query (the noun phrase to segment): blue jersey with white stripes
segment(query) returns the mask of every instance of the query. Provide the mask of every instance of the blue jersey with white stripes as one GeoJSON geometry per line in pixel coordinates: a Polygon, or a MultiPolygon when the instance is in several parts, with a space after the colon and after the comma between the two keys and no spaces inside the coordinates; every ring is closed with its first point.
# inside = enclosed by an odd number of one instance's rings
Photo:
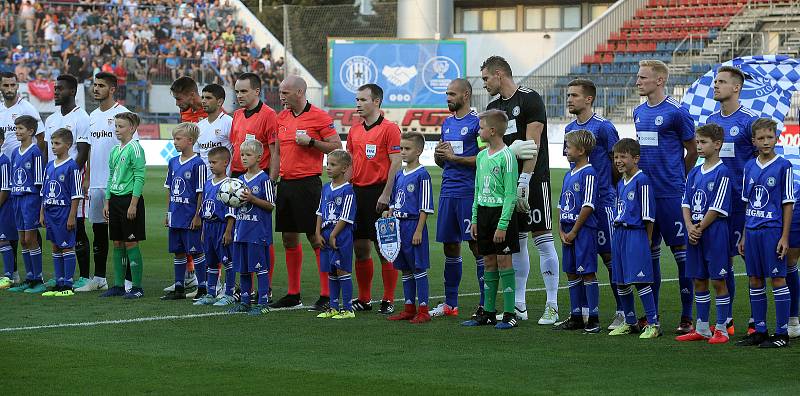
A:
{"type": "MultiPolygon", "coordinates": [[[[234,241],[266,245],[272,245],[272,223],[271,212],[250,203],[246,203],[245,205],[237,209],[234,233],[234,241]]],[[[251,194],[258,198],[269,202],[274,203],[274,195],[271,182],[268,175],[265,172],[261,171],[250,179],[244,174],[239,177],[250,190],[251,194]]]]}
{"type": "Polygon", "coordinates": [[[634,109],[634,120],[638,140],[641,146],[641,151],[639,167],[649,178],[653,188],[653,193],[659,198],[681,197],[684,191],[685,177],[684,150],[683,141],[694,140],[694,123],[686,108],[682,107],[678,101],[668,96],[659,104],[651,107],[646,101],[634,109]]]}
{"type": "MultiPolygon", "coordinates": [[[[578,120],[574,120],[565,127],[565,134],[577,130],[587,130],[593,134],[596,140],[595,147],[589,155],[589,161],[592,165],[597,175],[597,182],[598,202],[604,206],[612,206],[615,201],[616,194],[612,174],[612,163],[613,147],[619,139],[618,133],[614,125],[608,120],[594,113],[590,119],[584,123],[579,123],[578,120]]],[[[574,168],[574,163],[569,165],[574,168]]]]}
{"type": "Polygon", "coordinates": [[[735,112],[727,116],[722,115],[721,111],[717,111],[708,117],[706,124],[716,124],[721,126],[724,132],[724,140],[723,145],[720,151],[720,157],[729,171],[732,179],[736,181],[733,185],[733,193],[737,196],[741,195],[741,186],[740,182],[745,164],[756,156],[756,148],[753,144],[752,137],[751,125],[758,117],[753,111],[741,105],[735,112]]]}
{"type": "MultiPolygon", "coordinates": [[[[469,157],[476,156],[480,150],[478,144],[479,121],[477,113],[473,110],[460,119],[453,115],[444,120],[442,127],[441,140],[450,144],[455,155],[461,157],[469,157]]],[[[467,166],[445,161],[443,168],[440,195],[442,197],[471,198],[474,193],[475,167],[467,166]]]]}
{"type": "Polygon", "coordinates": [[[709,169],[705,169],[703,165],[699,165],[692,169],[687,177],[686,190],[682,199],[682,207],[690,209],[692,223],[696,224],[702,221],[709,210],[717,211],[721,217],[727,217],[731,210],[732,185],[737,181],[731,178],[729,171],[721,160],[709,169]]]}
{"type": "Polygon", "coordinates": [[[756,157],[745,165],[743,176],[742,200],[747,201],[747,207],[745,215],[745,227],[752,229],[767,227],[782,227],[782,205],[786,203],[795,203],[795,198],[793,184],[793,175],[791,163],[783,157],[777,156],[763,165],[756,157]]]}
{"type": "Polygon", "coordinates": [[[37,145],[33,143],[23,151],[20,146],[13,151],[11,161],[12,165],[11,194],[16,196],[28,194],[38,194],[43,183],[44,177],[44,167],[42,155],[37,145]]]}
{"type": "Polygon", "coordinates": [[[424,166],[420,165],[416,169],[410,170],[404,169],[396,173],[392,195],[393,199],[390,205],[394,216],[400,219],[411,219],[418,218],[420,212],[433,213],[434,209],[433,199],[433,195],[430,176],[424,166]]]}
{"type": "Polygon", "coordinates": [[[647,176],[640,170],[629,180],[625,180],[624,175],[617,184],[617,197],[616,212],[614,220],[615,225],[631,228],[644,228],[647,222],[654,222],[655,216],[655,200],[652,188],[647,176]]]}
{"type": "Polygon", "coordinates": [[[168,222],[170,228],[190,229],[193,218],[197,213],[198,193],[202,193],[207,179],[206,175],[207,169],[200,155],[195,153],[193,157],[183,161],[180,156],[174,157],[169,161],[168,170],[164,186],[169,192],[168,222]]]}
{"type": "Polygon", "coordinates": [[[204,223],[213,223],[226,222],[228,217],[235,217],[235,209],[224,205],[217,197],[220,186],[225,179],[223,179],[215,183],[212,178],[206,181],[203,188],[203,200],[200,213],[204,223]]]}
{"type": "MultiPolygon", "coordinates": [[[[565,174],[562,186],[562,190],[558,206],[560,213],[560,220],[561,224],[574,224],[577,220],[583,207],[591,207],[594,211],[598,197],[597,178],[597,174],[592,164],[588,164],[578,169],[573,169],[565,174]]],[[[584,226],[592,228],[597,228],[597,217],[593,214],[586,219],[584,226]]]]}
{"type": "Polygon", "coordinates": [[[58,226],[66,225],[68,216],[71,209],[72,199],[83,199],[82,176],[82,171],[78,169],[77,163],[73,159],[69,158],[67,160],[57,164],[56,161],[50,161],[46,167],[43,187],[40,192],[46,216],[46,220],[58,226]]]}
{"type": "Polygon", "coordinates": [[[331,183],[326,183],[322,190],[319,206],[316,213],[322,219],[321,230],[328,228],[333,229],[340,220],[352,225],[355,221],[356,210],[355,195],[351,184],[347,182],[333,188],[331,183]]]}

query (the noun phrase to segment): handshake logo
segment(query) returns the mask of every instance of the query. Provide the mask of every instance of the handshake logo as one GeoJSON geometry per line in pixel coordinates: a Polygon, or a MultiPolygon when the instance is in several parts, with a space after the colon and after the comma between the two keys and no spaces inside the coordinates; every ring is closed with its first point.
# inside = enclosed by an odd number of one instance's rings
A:
{"type": "Polygon", "coordinates": [[[383,76],[392,84],[396,86],[402,86],[406,84],[418,74],[417,68],[413,65],[409,67],[399,66],[396,67],[384,66],[382,72],[383,76]]]}

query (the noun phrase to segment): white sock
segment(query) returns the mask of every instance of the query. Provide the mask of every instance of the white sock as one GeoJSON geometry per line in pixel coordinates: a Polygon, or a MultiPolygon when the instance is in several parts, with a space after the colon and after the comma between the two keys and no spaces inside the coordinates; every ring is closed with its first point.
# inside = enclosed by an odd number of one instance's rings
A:
{"type": "Polygon", "coordinates": [[[544,234],[534,238],[534,244],[536,245],[540,258],[540,269],[545,286],[547,298],[547,304],[557,309],[557,299],[559,280],[559,263],[557,253],[555,249],[554,242],[552,234],[544,234]]]}
{"type": "Polygon", "coordinates": [[[133,285],[132,281],[130,281],[126,279],[124,283],[125,284],[125,288],[126,292],[130,292],[131,288],[132,290],[133,285]]]}
{"type": "Polygon", "coordinates": [[[522,308],[526,308],[526,295],[527,281],[530,270],[530,262],[527,243],[528,242],[527,233],[521,233],[518,235],[520,252],[512,254],[512,265],[515,272],[515,306],[522,308]]]}

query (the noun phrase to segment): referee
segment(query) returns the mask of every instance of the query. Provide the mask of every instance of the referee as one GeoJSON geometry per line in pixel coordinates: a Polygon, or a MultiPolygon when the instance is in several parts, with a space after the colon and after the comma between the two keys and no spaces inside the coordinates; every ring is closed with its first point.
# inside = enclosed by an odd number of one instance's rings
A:
{"type": "MultiPolygon", "coordinates": [[[[317,216],[314,209],[319,206],[322,185],[320,177],[322,171],[323,155],[342,147],[341,140],[334,127],[332,118],[324,111],[308,102],[306,96],[307,83],[301,78],[296,76],[289,76],[280,84],[279,95],[284,109],[278,115],[278,125],[276,155],[279,166],[280,185],[277,191],[275,207],[275,230],[281,233],[285,253],[288,282],[288,294],[269,306],[274,309],[293,308],[301,305],[300,290],[303,256],[302,247],[299,240],[299,234],[304,233],[315,252],[318,270],[321,244],[315,237],[317,216]]],[[[309,311],[325,311],[329,305],[328,273],[319,271],[320,296],[309,311]]]]}

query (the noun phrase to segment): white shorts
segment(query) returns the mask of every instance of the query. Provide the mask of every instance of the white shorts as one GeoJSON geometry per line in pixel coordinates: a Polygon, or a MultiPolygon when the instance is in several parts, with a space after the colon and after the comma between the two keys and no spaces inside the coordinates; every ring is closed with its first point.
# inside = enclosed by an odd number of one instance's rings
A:
{"type": "Polygon", "coordinates": [[[103,214],[104,203],[105,199],[105,188],[90,188],[88,192],[88,198],[86,201],[87,204],[86,217],[92,224],[108,223],[107,222],[103,214]]]}

